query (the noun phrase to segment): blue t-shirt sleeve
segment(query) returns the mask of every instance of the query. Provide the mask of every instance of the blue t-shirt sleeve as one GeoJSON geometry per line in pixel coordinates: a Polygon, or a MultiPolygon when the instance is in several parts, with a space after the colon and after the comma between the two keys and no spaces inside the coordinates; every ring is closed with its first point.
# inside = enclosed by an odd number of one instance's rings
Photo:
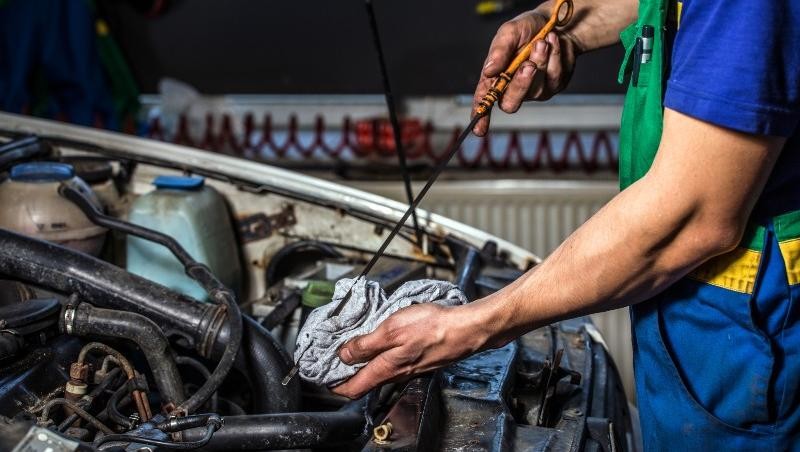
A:
{"type": "Polygon", "coordinates": [[[800,0],[685,0],[673,48],[670,76],[667,83],[664,102],[666,107],[702,120],[739,131],[764,135],[791,136],[800,122],[800,0]]]}

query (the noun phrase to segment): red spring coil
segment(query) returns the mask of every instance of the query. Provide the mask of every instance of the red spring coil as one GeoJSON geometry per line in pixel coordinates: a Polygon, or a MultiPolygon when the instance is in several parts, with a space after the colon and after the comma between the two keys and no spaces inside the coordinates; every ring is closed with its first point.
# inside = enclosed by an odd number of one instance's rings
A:
{"type": "MultiPolygon", "coordinates": [[[[314,159],[316,152],[335,160],[342,159],[345,151],[350,151],[354,157],[393,159],[396,151],[391,126],[384,118],[354,122],[346,116],[340,128],[329,131],[339,135],[338,142],[331,144],[326,138],[327,128],[322,116],[316,116],[310,140],[301,140],[300,127],[296,115],[290,116],[288,126],[280,133],[286,137],[278,141],[269,113],[264,115],[259,132],[253,113],[245,114],[242,134],[235,134],[232,117],[228,114],[222,115],[219,127],[214,116],[210,113],[205,116],[205,126],[199,142],[191,137],[188,118],[180,116],[175,134],[168,138],[158,117],[151,120],[144,135],[150,138],[258,160],[270,161],[263,151],[267,150],[275,156],[272,160],[286,158],[293,150],[305,159],[314,159]]],[[[473,169],[485,167],[495,170],[521,169],[530,172],[548,170],[555,172],[578,170],[590,173],[600,170],[616,171],[618,162],[617,151],[612,142],[613,131],[592,131],[591,145],[588,151],[579,132],[571,131],[566,133],[559,153],[554,150],[552,131],[537,131],[538,139],[533,153],[525,153],[520,131],[508,132],[508,139],[502,152],[493,152],[492,144],[501,140],[492,140],[489,135],[480,139],[472,156],[463,147],[457,152],[456,161],[462,168],[473,169]]],[[[409,160],[425,160],[439,162],[458,136],[461,129],[455,127],[450,140],[443,150],[435,151],[431,143],[435,129],[432,123],[406,118],[401,125],[401,138],[409,160]]]]}

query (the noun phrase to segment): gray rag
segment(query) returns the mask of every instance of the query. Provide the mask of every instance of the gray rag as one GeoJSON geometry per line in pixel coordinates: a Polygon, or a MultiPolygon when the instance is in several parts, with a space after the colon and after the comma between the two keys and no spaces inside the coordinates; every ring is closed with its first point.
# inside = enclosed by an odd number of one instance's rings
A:
{"type": "Polygon", "coordinates": [[[433,303],[448,306],[464,304],[468,301],[460,289],[449,282],[434,280],[421,280],[405,282],[388,298],[378,283],[361,278],[352,287],[352,293],[337,317],[331,315],[354,283],[354,279],[345,278],[337,281],[331,302],[311,312],[298,335],[294,357],[299,369],[299,373],[302,378],[318,385],[335,386],[352,376],[367,363],[350,365],[343,363],[338,356],[339,348],[352,338],[373,332],[381,322],[393,313],[412,304],[433,303]]]}

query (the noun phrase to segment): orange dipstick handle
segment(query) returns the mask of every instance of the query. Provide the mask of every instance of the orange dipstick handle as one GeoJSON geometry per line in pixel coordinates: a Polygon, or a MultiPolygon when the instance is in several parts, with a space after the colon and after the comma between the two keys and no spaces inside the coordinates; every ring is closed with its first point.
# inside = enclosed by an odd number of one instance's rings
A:
{"type": "Polygon", "coordinates": [[[573,14],[573,0],[556,0],[552,13],[548,21],[527,45],[521,48],[506,70],[499,75],[495,80],[492,86],[482,99],[475,109],[474,116],[483,116],[488,114],[495,102],[500,99],[514,75],[523,62],[529,59],[535,42],[544,39],[549,32],[555,27],[563,27],[569,23],[573,14]],[[566,7],[562,15],[562,10],[565,5],[566,7]]]}

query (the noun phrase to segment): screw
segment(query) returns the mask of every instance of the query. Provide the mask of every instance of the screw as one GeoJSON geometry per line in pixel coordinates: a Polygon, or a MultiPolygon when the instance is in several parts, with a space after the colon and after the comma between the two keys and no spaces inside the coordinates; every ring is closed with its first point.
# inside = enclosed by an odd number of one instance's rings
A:
{"type": "Polygon", "coordinates": [[[388,439],[391,435],[393,430],[392,422],[386,422],[374,428],[373,433],[374,438],[372,439],[378,444],[386,444],[388,439]]]}

